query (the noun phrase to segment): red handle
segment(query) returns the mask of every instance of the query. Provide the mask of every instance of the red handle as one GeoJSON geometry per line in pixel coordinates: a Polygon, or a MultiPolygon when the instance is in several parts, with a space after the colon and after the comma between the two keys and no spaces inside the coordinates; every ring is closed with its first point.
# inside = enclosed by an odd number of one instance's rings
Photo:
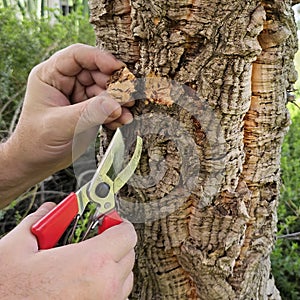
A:
{"type": "Polygon", "coordinates": [[[107,214],[103,217],[102,222],[99,226],[98,229],[98,234],[100,234],[106,230],[107,229],[114,226],[119,224],[123,222],[122,218],[119,215],[116,210],[113,210],[113,211],[107,214]]]}
{"type": "Polygon", "coordinates": [[[78,208],[77,195],[74,193],[72,193],[68,196],[46,215],[36,223],[32,226],[31,231],[36,237],[38,241],[39,249],[48,249],[54,247],[57,243],[60,238],[72,221],[78,212],[78,208]]]}

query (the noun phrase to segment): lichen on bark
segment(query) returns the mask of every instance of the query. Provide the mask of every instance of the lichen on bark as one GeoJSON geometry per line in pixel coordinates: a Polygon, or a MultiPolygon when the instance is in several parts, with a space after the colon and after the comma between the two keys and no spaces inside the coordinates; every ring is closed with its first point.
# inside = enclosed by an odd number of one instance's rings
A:
{"type": "Polygon", "coordinates": [[[175,0],[171,1],[119,0],[91,0],[91,23],[95,26],[98,45],[110,51],[126,63],[131,75],[126,71],[121,86],[114,77],[108,91],[122,101],[137,100],[133,112],[136,120],[123,131],[129,142],[138,133],[143,136],[145,146],[139,169],[128,187],[123,190],[120,196],[120,209],[124,216],[135,222],[139,238],[135,271],[136,279],[131,299],[281,299],[270,275],[270,264],[269,255],[274,241],[276,226],[276,207],[278,199],[280,178],[280,147],[289,122],[286,106],[286,91],[295,79],[292,64],[295,47],[295,28],[290,1],[227,1],[175,0]]]}

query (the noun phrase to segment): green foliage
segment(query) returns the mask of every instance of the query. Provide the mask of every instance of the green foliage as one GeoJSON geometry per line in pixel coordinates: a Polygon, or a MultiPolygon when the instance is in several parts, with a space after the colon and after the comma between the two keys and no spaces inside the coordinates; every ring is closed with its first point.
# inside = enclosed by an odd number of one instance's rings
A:
{"type": "Polygon", "coordinates": [[[284,236],[291,233],[300,232],[300,177],[298,174],[300,171],[300,120],[300,110],[295,106],[291,104],[290,111],[291,111],[292,123],[289,131],[285,138],[282,149],[281,167],[282,169],[282,182],[283,182],[278,213],[278,239],[274,250],[271,257],[273,274],[275,278],[276,285],[280,291],[282,299],[295,300],[300,298],[300,243],[299,245],[300,235],[297,240],[288,239],[284,236]]]}
{"type": "Polygon", "coordinates": [[[84,7],[78,6],[76,10],[66,16],[62,15],[59,10],[51,10],[47,16],[43,18],[20,16],[19,10],[15,7],[0,7],[0,91],[0,138],[6,137],[13,128],[12,120],[15,122],[14,114],[17,112],[25,92],[26,83],[28,75],[31,69],[37,64],[48,57],[54,52],[71,44],[76,43],[95,44],[95,38],[92,26],[89,24],[88,17],[83,11],[84,7]]]}

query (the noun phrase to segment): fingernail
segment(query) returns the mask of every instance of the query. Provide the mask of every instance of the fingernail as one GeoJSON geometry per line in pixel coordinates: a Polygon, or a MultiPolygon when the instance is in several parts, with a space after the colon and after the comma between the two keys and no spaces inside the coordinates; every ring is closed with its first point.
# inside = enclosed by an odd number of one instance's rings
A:
{"type": "Polygon", "coordinates": [[[131,113],[124,113],[123,118],[123,122],[124,124],[128,124],[132,123],[133,119],[133,117],[131,113]]]}

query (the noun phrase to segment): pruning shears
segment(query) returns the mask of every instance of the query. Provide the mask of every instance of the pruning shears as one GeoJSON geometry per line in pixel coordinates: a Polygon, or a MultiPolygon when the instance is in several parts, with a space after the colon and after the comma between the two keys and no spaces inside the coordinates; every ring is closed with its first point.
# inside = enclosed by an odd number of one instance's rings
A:
{"type": "Polygon", "coordinates": [[[73,220],[79,218],[83,213],[88,203],[93,202],[97,204],[97,216],[98,234],[113,226],[120,224],[122,220],[116,209],[116,204],[115,200],[116,194],[127,182],[133,174],[139,162],[142,150],[142,141],[141,137],[137,136],[135,148],[134,152],[128,164],[123,168],[125,145],[121,131],[117,129],[92,179],[79,189],[76,193],[72,192],[45,216],[32,226],[31,230],[38,240],[39,249],[48,249],[54,247],[73,220]]]}

